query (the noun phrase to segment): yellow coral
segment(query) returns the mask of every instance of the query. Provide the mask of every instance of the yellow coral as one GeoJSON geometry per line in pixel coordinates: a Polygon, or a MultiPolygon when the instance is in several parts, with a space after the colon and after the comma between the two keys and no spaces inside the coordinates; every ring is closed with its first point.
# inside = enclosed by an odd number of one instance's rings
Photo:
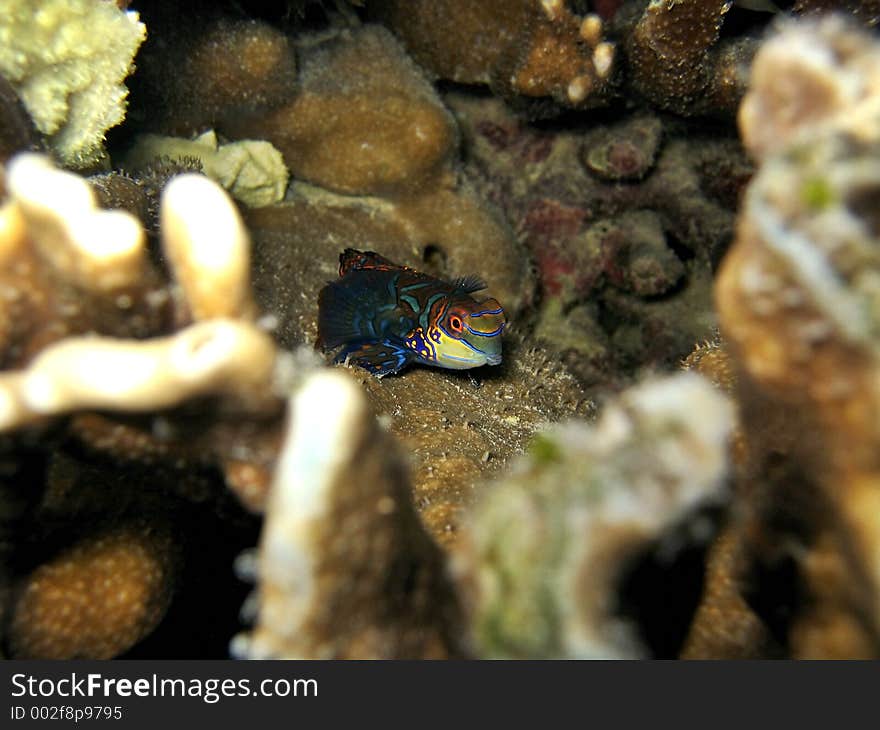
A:
{"type": "Polygon", "coordinates": [[[83,167],[94,163],[103,156],[102,140],[107,129],[121,122],[125,114],[125,99],[129,92],[121,82],[131,72],[133,56],[146,36],[146,29],[134,11],[122,12],[113,3],[84,0],[6,0],[0,18],[0,73],[13,84],[40,131],[47,135],[54,150],[66,165],[83,167]]]}

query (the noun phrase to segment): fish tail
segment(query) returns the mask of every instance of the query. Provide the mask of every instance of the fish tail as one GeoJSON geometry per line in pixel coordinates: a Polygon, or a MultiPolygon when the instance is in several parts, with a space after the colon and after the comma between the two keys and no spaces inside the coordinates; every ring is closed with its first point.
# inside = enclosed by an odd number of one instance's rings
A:
{"type": "Polygon", "coordinates": [[[350,341],[360,335],[359,331],[355,325],[355,318],[358,302],[348,287],[343,286],[336,282],[330,282],[320,291],[319,296],[318,336],[317,345],[324,349],[331,349],[350,341]]]}

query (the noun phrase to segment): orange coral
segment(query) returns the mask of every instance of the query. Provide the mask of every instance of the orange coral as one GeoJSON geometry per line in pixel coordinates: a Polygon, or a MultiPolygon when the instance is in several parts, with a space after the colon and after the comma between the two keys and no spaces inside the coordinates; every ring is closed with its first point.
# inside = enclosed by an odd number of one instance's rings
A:
{"type": "Polygon", "coordinates": [[[376,0],[368,4],[371,14],[395,30],[417,61],[440,77],[466,83],[489,83],[496,92],[506,96],[549,97],[566,106],[596,105],[604,102],[615,58],[615,45],[604,40],[603,21],[596,15],[581,17],[572,13],[563,0],[502,0],[498,2],[471,3],[464,0],[420,0],[414,3],[396,0],[376,0]]]}
{"type": "Polygon", "coordinates": [[[85,538],[34,570],[23,582],[12,608],[9,632],[10,651],[13,658],[68,659],[107,659],[121,654],[152,631],[161,619],[170,601],[174,578],[174,551],[169,534],[153,526],[130,525],[85,538]]]}

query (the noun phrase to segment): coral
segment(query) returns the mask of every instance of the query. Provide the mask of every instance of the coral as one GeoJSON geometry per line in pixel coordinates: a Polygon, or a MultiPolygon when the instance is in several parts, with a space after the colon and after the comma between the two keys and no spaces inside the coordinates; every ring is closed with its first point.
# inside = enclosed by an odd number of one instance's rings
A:
{"type": "MultiPolygon", "coordinates": [[[[391,205],[370,199],[344,198],[294,184],[292,199],[283,204],[246,212],[245,218],[254,240],[254,294],[261,309],[276,319],[275,335],[282,346],[289,348],[315,342],[318,291],[336,276],[340,240],[352,248],[382,242],[381,251],[389,258],[448,278],[475,270],[488,280],[491,293],[506,305],[522,301],[524,257],[495,223],[469,201],[466,218],[432,221],[429,210],[419,220],[419,225],[447,226],[452,230],[441,239],[424,237],[391,205]],[[417,243],[427,239],[439,242],[428,250],[417,243]]],[[[483,387],[473,388],[465,376],[415,369],[397,382],[362,380],[374,409],[391,419],[391,429],[413,456],[413,485],[417,505],[434,537],[445,542],[453,540],[462,510],[484,474],[499,471],[543,422],[590,411],[590,404],[565,366],[520,343],[515,333],[504,343],[510,358],[495,374],[474,373],[487,379],[483,387]]]]}
{"type": "Polygon", "coordinates": [[[267,139],[280,150],[293,175],[333,191],[354,194],[384,194],[411,190],[432,181],[446,166],[457,141],[454,123],[431,86],[386,30],[375,26],[366,26],[302,48],[299,92],[291,101],[258,118],[243,117],[229,120],[220,130],[235,138],[267,139]]]}
{"type": "Polygon", "coordinates": [[[745,601],[765,629],[731,639],[732,627],[699,620],[689,655],[712,650],[725,655],[752,654],[763,630],[789,657],[875,657],[880,651],[880,616],[876,609],[880,587],[877,452],[877,219],[870,204],[880,185],[875,169],[880,147],[877,85],[880,54],[875,40],[847,26],[840,17],[786,26],[762,48],[755,60],[752,86],[740,115],[743,138],[761,164],[746,194],[735,242],[720,271],[715,291],[721,327],[736,376],[734,391],[740,404],[742,438],[737,494],[738,506],[726,541],[734,562],[710,567],[709,582],[727,588],[706,594],[706,612],[745,601]],[[763,132],[768,128],[786,131],[786,144],[770,149],[763,132]]]}
{"type": "Polygon", "coordinates": [[[478,198],[468,189],[455,193],[443,189],[422,199],[396,204],[373,198],[335,196],[315,188],[294,184],[288,201],[274,206],[247,211],[244,217],[254,239],[254,293],[263,309],[277,317],[277,335],[287,347],[316,341],[316,304],[318,291],[336,275],[340,241],[347,247],[369,248],[380,241],[383,256],[446,278],[475,272],[487,281],[490,294],[503,303],[506,309],[516,310],[527,302],[533,285],[524,255],[501,220],[484,210],[478,198]]]}
{"type": "MultiPolygon", "coordinates": [[[[257,314],[249,285],[249,238],[229,197],[205,176],[181,175],[165,188],[161,204],[162,240],[171,279],[152,265],[140,223],[127,212],[98,210],[89,183],[75,175],[54,170],[44,158],[23,154],[11,160],[5,176],[11,196],[0,214],[6,297],[2,382],[4,430],[48,435],[28,458],[40,466],[26,482],[32,486],[46,482],[40,510],[20,517],[34,534],[46,534],[48,544],[57,544],[74,519],[113,525],[112,515],[149,514],[145,534],[166,523],[170,504],[224,504],[217,494],[220,473],[229,472],[229,485],[250,509],[261,509],[280,434],[283,402],[274,389],[287,387],[294,363],[279,355],[272,338],[254,323],[257,314]],[[140,486],[130,494],[122,487],[127,481],[140,486]]],[[[125,539],[110,551],[121,556],[109,568],[98,533],[79,535],[83,548],[70,547],[74,568],[62,554],[57,571],[51,557],[20,576],[19,583],[29,586],[18,619],[10,622],[7,643],[22,657],[50,651],[91,657],[115,655],[143,637],[161,616],[158,578],[171,568],[170,552],[156,553],[154,571],[135,571],[123,584],[129,596],[154,596],[156,607],[131,618],[131,628],[114,624],[107,633],[82,633],[82,642],[69,649],[50,647],[52,641],[67,642],[53,612],[60,611],[76,622],[100,607],[105,597],[76,588],[71,609],[53,603],[56,583],[81,570],[110,572],[129,567],[125,539]],[[25,630],[37,610],[52,624],[44,639],[25,630]]],[[[133,560],[153,560],[133,546],[133,560]]],[[[10,483],[11,495],[18,495],[22,484],[10,483]]]]}
{"type": "Polygon", "coordinates": [[[132,69],[132,60],[147,31],[134,11],[121,12],[111,3],[86,0],[42,0],[39,10],[39,22],[33,22],[34,8],[32,2],[15,0],[6,6],[0,26],[0,73],[16,88],[39,130],[48,137],[49,144],[65,165],[80,167],[92,166],[104,156],[102,143],[107,129],[121,122],[125,114],[125,99],[128,93],[122,82],[132,69]]]}
{"type": "MultiPolygon", "coordinates": [[[[251,324],[258,312],[253,300],[275,304],[266,309],[281,341],[290,347],[309,340],[314,329],[316,292],[331,275],[339,240],[377,235],[399,247],[400,259],[421,266],[428,251],[412,247],[411,214],[401,215],[392,204],[364,198],[343,198],[302,186],[292,202],[247,213],[256,241],[254,296],[250,296],[248,236],[223,193],[205,178],[183,174],[168,184],[162,196],[160,236],[169,273],[154,271],[147,256],[142,274],[156,279],[147,296],[133,289],[123,311],[136,313],[141,303],[152,302],[163,315],[144,328],[141,342],[131,341],[131,322],[122,317],[116,330],[105,333],[106,318],[85,312],[81,328],[59,327],[62,312],[49,307],[25,311],[50,332],[37,343],[27,327],[22,329],[26,346],[10,345],[12,369],[2,375],[18,434],[50,428],[58,435],[37,451],[52,464],[70,464],[58,455],[58,441],[85,462],[72,471],[93,470],[93,464],[113,464],[95,478],[109,490],[116,479],[137,483],[146,469],[156,483],[145,494],[161,489],[190,504],[214,503],[218,468],[241,501],[254,512],[265,509],[270,478],[283,440],[279,388],[290,388],[291,375],[313,366],[278,356],[265,334],[251,324]],[[102,367],[71,367],[84,358],[102,367]],[[239,336],[250,338],[254,344],[238,348],[239,336]],[[101,337],[76,337],[87,331],[106,334],[101,337]],[[63,421],[50,417],[62,411],[71,414],[63,421]],[[193,356],[205,368],[189,368],[193,356]]],[[[413,499],[431,535],[446,544],[453,540],[462,514],[483,474],[500,471],[542,423],[591,409],[570,374],[538,351],[526,349],[491,383],[477,389],[462,377],[415,372],[391,388],[364,381],[370,403],[392,423],[392,429],[413,453],[413,499]]],[[[11,191],[66,189],[70,205],[60,211],[45,203],[41,209],[54,228],[64,231],[83,215],[89,222],[109,213],[96,209],[87,184],[80,178],[55,171],[40,159],[22,156],[9,165],[11,191]]],[[[67,468],[50,470],[49,493],[65,496],[59,506],[37,518],[37,525],[65,523],[65,514],[106,514],[106,492],[89,489],[90,479],[66,476],[67,468]],[[72,498],[79,508],[61,507],[72,498]]],[[[466,244],[483,235],[488,246],[506,245],[503,230],[481,211],[475,198],[448,191],[400,206],[425,207],[424,219],[435,213],[435,205],[468,205],[466,244]]],[[[4,241],[16,256],[27,253],[31,275],[45,276],[49,265],[41,259],[22,199],[15,196],[4,206],[4,241]]],[[[523,265],[521,254],[510,253],[495,266],[497,288],[509,287],[513,300],[524,283],[516,278],[523,265]]],[[[434,270],[473,271],[456,248],[437,248],[427,257],[434,270]]],[[[461,651],[449,630],[442,641],[429,640],[426,653],[461,651]]],[[[119,503],[137,511],[140,497],[134,496],[119,503]]],[[[462,221],[436,221],[433,226],[453,226],[450,238],[462,221]]],[[[466,253],[484,260],[491,255],[480,249],[466,253]]],[[[389,652],[410,655],[417,650],[388,648],[389,652]]],[[[9,281],[22,287],[18,275],[9,281]]]]}
{"type": "Polygon", "coordinates": [[[133,79],[132,117],[143,121],[147,129],[161,130],[162,134],[189,137],[210,128],[222,129],[222,121],[246,115],[257,116],[290,100],[296,91],[297,68],[295,54],[289,39],[284,33],[261,21],[220,19],[205,21],[196,10],[178,12],[172,7],[163,9],[144,7],[143,12],[151,33],[139,57],[140,72],[133,79]]]}
{"type": "MultiPolygon", "coordinates": [[[[143,232],[137,220],[124,212],[98,210],[91,189],[74,176],[52,173],[51,163],[44,157],[23,155],[16,158],[9,166],[9,188],[40,257],[54,270],[80,288],[97,293],[117,292],[129,289],[144,276],[145,264],[145,242],[143,232]]],[[[10,242],[6,252],[7,257],[14,256],[16,246],[22,244],[23,234],[10,242]]],[[[16,214],[14,210],[9,210],[10,218],[16,214]]]]}
{"type": "Polygon", "coordinates": [[[158,338],[143,342],[94,337],[68,338],[43,350],[23,371],[6,372],[0,375],[0,429],[16,428],[36,418],[89,409],[120,409],[128,411],[151,411],[169,407],[189,398],[213,394],[255,402],[261,401],[270,390],[275,360],[275,345],[266,334],[252,326],[230,320],[216,319],[194,325],[169,338],[158,338]]]}
{"type": "Polygon", "coordinates": [[[625,120],[621,123],[609,126],[600,126],[586,135],[581,152],[583,163],[590,172],[602,179],[610,181],[625,180],[638,180],[644,178],[654,166],[661,141],[663,127],[659,118],[649,114],[643,114],[625,120]]]}
{"type": "Polygon", "coordinates": [[[659,107],[685,114],[730,113],[735,110],[745,89],[745,78],[742,72],[755,48],[755,43],[743,38],[719,44],[719,32],[724,18],[733,4],[728,0],[650,0],[627,38],[626,46],[631,82],[634,88],[659,107]]]}
{"type": "Polygon", "coordinates": [[[248,233],[237,211],[218,187],[199,175],[184,175],[173,179],[163,192],[160,218],[164,249],[183,298],[193,319],[199,321],[225,317],[252,319],[255,315],[250,285],[250,243],[248,233]]]}
{"type": "Polygon", "coordinates": [[[173,177],[186,173],[202,173],[201,163],[195,158],[187,157],[172,159],[160,157],[151,162],[145,167],[132,174],[119,171],[89,176],[87,181],[95,194],[98,205],[105,209],[120,209],[129,212],[141,222],[150,243],[160,237],[160,208],[162,192],[173,177]]]}
{"type": "MultiPolygon", "coordinates": [[[[312,36],[304,35],[297,44],[301,54],[297,93],[278,95],[277,104],[258,115],[218,113],[218,131],[234,138],[267,139],[280,150],[295,180],[308,180],[293,185],[284,205],[247,214],[258,238],[262,229],[282,229],[287,239],[296,238],[314,247],[325,241],[326,261],[323,252],[297,263],[295,272],[321,265],[323,280],[331,278],[342,239],[350,246],[366,238],[365,248],[376,248],[379,240],[383,253],[414,265],[413,255],[440,258],[441,273],[475,272],[483,275],[506,308],[516,310],[530,298],[532,285],[526,261],[503,222],[472,191],[465,181],[459,181],[452,164],[458,135],[454,121],[424,76],[387,31],[376,25],[312,36]],[[338,217],[341,211],[346,216],[355,216],[366,230],[360,231],[338,217]],[[398,254],[396,241],[406,238],[406,254],[398,254]],[[494,272],[485,270],[488,259],[496,263],[494,272]],[[337,198],[330,191],[346,194],[337,198]]],[[[286,296],[289,284],[281,279],[283,272],[273,261],[271,274],[276,278],[269,295],[285,299],[285,308],[308,307],[311,299],[286,296]]],[[[179,99],[170,94],[164,104],[173,118],[179,99]]],[[[268,256],[286,259],[297,252],[273,250],[268,256]]],[[[306,292],[311,288],[310,276],[305,276],[306,292]]],[[[197,99],[186,100],[191,110],[197,99]]]]}
{"type": "Polygon", "coordinates": [[[850,13],[868,26],[876,26],[880,20],[880,4],[875,0],[795,0],[791,11],[799,14],[826,13],[836,11],[850,13]]]}
{"type": "Polygon", "coordinates": [[[616,51],[614,44],[605,40],[602,18],[594,14],[581,17],[574,15],[563,0],[521,0],[475,3],[458,0],[419,0],[415,2],[399,2],[395,0],[374,0],[368,4],[371,15],[389,26],[403,41],[414,59],[438,77],[459,82],[487,84],[501,96],[549,97],[566,106],[594,106],[607,100],[609,82],[612,77],[616,51]]]}
{"type": "MultiPolygon", "coordinates": [[[[648,654],[637,626],[622,608],[625,576],[654,543],[662,543],[698,505],[721,500],[726,466],[726,442],[732,422],[730,405],[697,376],[681,375],[667,380],[641,384],[606,406],[595,427],[573,424],[542,433],[532,444],[528,459],[485,496],[470,520],[458,558],[457,575],[468,588],[466,604],[477,653],[497,657],[639,657],[648,654]]],[[[667,554],[667,570],[674,560],[667,554]]]]}
{"type": "Polygon", "coordinates": [[[522,123],[499,102],[452,91],[445,98],[455,113],[469,149],[467,171],[479,193],[499,205],[536,261],[541,285],[542,306],[537,327],[543,345],[556,352],[580,374],[586,384],[609,383],[643,365],[671,366],[690,351],[695,342],[711,338],[716,322],[711,307],[712,270],[733,236],[734,210],[752,168],[736,141],[721,130],[711,132],[643,111],[612,115],[583,133],[573,129],[550,130],[522,123]]]}
{"type": "Polygon", "coordinates": [[[748,561],[737,531],[728,529],[720,534],[712,546],[707,562],[706,587],[681,654],[681,658],[747,659],[776,658],[784,656],[784,651],[762,620],[758,617],[745,598],[748,593],[748,561]]]}
{"type": "MultiPolygon", "coordinates": [[[[19,150],[39,150],[46,135],[32,129],[15,83],[0,84],[0,196],[0,651],[11,656],[224,656],[243,621],[256,621],[231,647],[241,657],[854,657],[880,654],[875,334],[878,120],[876,44],[839,19],[791,25],[760,51],[739,120],[745,151],[731,125],[754,49],[773,15],[758,3],[551,0],[319,3],[142,2],[136,5],[150,31],[132,78],[132,107],[106,144],[116,170],[84,179],[19,150]],[[328,369],[314,350],[317,298],[346,246],[372,250],[438,277],[480,275],[511,317],[501,366],[456,374],[415,367],[399,379],[378,381],[342,365],[328,369]],[[240,154],[271,143],[274,173],[254,184],[240,154]],[[238,210],[211,177],[256,189],[261,207],[238,210]],[[119,587],[132,599],[100,626],[90,619],[119,587]],[[233,555],[258,543],[237,565],[257,584],[239,619],[246,590],[230,573],[233,555]],[[641,373],[681,366],[692,373],[631,386],[641,373]],[[86,587],[98,572],[109,595],[86,587]]],[[[844,5],[860,24],[874,23],[873,1],[844,5]]],[[[823,1],[790,4],[795,14],[820,14],[823,1]]]]}
{"type": "Polygon", "coordinates": [[[124,166],[127,170],[137,172],[147,169],[159,159],[174,159],[197,160],[203,173],[217,182],[235,198],[248,206],[259,207],[278,202],[284,197],[289,176],[279,151],[268,142],[256,140],[244,140],[232,143],[220,144],[215,133],[211,130],[191,140],[153,135],[144,135],[138,138],[125,157],[124,166]]]}
{"type": "Polygon", "coordinates": [[[140,337],[163,326],[167,297],[160,296],[158,275],[146,256],[145,237],[135,217],[120,211],[97,210],[93,193],[82,179],[53,170],[45,159],[30,154],[13,158],[8,168],[6,183],[12,197],[0,210],[0,244],[5,307],[0,318],[0,359],[6,367],[22,365],[44,346],[68,335],[95,331],[95,320],[101,320],[100,332],[106,335],[140,337]]]}
{"type": "Polygon", "coordinates": [[[575,423],[543,431],[533,442],[528,456],[494,484],[486,485],[449,562],[425,534],[413,510],[406,475],[396,451],[351,377],[322,372],[306,380],[289,409],[293,416],[282,451],[258,551],[243,558],[240,571],[257,579],[257,589],[244,610],[257,616],[254,630],[233,641],[232,652],[243,657],[374,658],[541,656],[642,656],[675,650],[673,634],[687,627],[675,613],[688,613],[687,601],[667,594],[668,584],[696,578],[689,554],[712,534],[704,508],[724,500],[725,443],[732,424],[732,408],[698,376],[683,375],[633,388],[607,407],[596,427],[575,423]],[[663,620],[647,614],[646,605],[666,607],[663,620]]]}
{"type": "Polygon", "coordinates": [[[10,623],[10,651],[12,658],[51,659],[108,659],[123,653],[155,628],[167,609],[175,577],[173,554],[175,549],[168,533],[151,526],[133,524],[121,526],[84,538],[37,568],[23,580],[11,610],[10,623]]]}
{"type": "Polygon", "coordinates": [[[786,147],[794,147],[835,131],[846,132],[860,139],[871,139],[877,134],[875,129],[880,79],[878,53],[870,44],[853,35],[841,32],[842,17],[815,25],[807,24],[790,26],[786,35],[786,44],[777,41],[765,44],[752,69],[750,94],[743,100],[738,117],[743,144],[752,155],[760,159],[771,156],[779,150],[780,140],[785,140],[786,147]]]}
{"type": "Polygon", "coordinates": [[[237,639],[233,652],[255,658],[443,658],[460,654],[460,611],[439,550],[425,534],[413,507],[404,465],[370,411],[360,388],[348,376],[323,372],[306,381],[291,405],[293,416],[276,472],[256,562],[258,580],[256,628],[250,636],[237,639]]]}

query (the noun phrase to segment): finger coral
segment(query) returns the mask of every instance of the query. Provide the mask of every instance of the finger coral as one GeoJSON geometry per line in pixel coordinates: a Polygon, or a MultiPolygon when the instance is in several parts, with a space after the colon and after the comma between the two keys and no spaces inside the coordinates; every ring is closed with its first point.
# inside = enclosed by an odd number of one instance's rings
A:
{"type": "Polygon", "coordinates": [[[124,119],[127,90],[122,82],[133,68],[133,57],[147,34],[135,11],[121,11],[112,3],[89,0],[41,0],[38,4],[39,22],[34,22],[34,3],[24,0],[14,0],[5,4],[0,26],[0,72],[17,90],[40,132],[46,135],[54,151],[65,164],[80,168],[93,165],[104,157],[103,143],[105,131],[124,119]]]}
{"type": "Polygon", "coordinates": [[[877,296],[880,94],[875,1],[766,3],[710,0],[443,0],[274,3],[70,0],[12,1],[0,23],[0,463],[0,654],[16,657],[328,657],[351,658],[528,657],[867,657],[880,655],[880,498],[877,457],[877,296]],[[343,249],[368,250],[442,280],[478,275],[508,316],[502,364],[460,373],[413,366],[400,378],[377,380],[315,352],[319,293],[336,275],[343,249]],[[109,98],[115,109],[84,118],[109,98]]]}
{"type": "Polygon", "coordinates": [[[741,72],[754,49],[754,44],[745,40],[718,44],[722,22],[733,4],[728,0],[650,0],[628,37],[627,54],[634,88],[660,107],[686,114],[732,112],[738,104],[745,87],[745,79],[741,72]]]}
{"type": "MultiPolygon", "coordinates": [[[[93,191],[83,178],[54,169],[43,157],[22,154],[11,161],[5,174],[10,197],[0,213],[5,291],[2,390],[3,429],[14,444],[31,432],[45,437],[28,458],[37,465],[30,487],[44,483],[41,506],[24,519],[53,546],[70,528],[67,522],[83,512],[104,525],[134,513],[156,515],[138,528],[150,539],[129,544],[125,535],[111,540],[87,532],[20,575],[4,576],[5,588],[13,581],[22,589],[4,592],[5,603],[13,602],[5,641],[16,656],[112,657],[125,651],[154,628],[170,599],[173,562],[182,545],[163,536],[160,551],[153,553],[150,540],[166,525],[169,508],[158,496],[163,494],[174,504],[217,502],[218,473],[228,473],[228,484],[250,509],[260,510],[277,446],[283,402],[274,389],[289,369],[270,336],[258,326],[249,281],[249,238],[231,201],[216,184],[199,175],[180,175],[164,190],[161,208],[162,242],[170,271],[160,270],[150,258],[145,231],[130,213],[97,209],[93,191]],[[120,605],[120,618],[92,632],[76,628],[104,605],[120,605]],[[150,486],[124,498],[123,482],[145,480],[144,469],[150,472],[150,486]],[[92,590],[97,578],[110,594],[92,590]]],[[[23,484],[12,481],[9,494],[18,495],[23,484]]],[[[23,562],[14,547],[12,565],[23,562]]]]}

